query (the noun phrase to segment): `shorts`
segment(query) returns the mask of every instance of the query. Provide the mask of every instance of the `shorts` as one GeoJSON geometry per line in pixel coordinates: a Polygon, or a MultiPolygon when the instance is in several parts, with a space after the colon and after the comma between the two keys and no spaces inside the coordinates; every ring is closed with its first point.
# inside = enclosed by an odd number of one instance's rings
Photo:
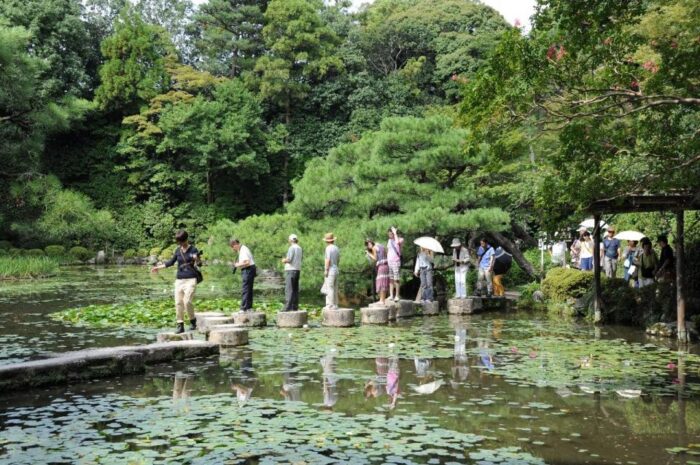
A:
{"type": "Polygon", "coordinates": [[[580,267],[581,270],[585,271],[589,271],[593,269],[593,257],[588,257],[584,258],[581,258],[580,267]]]}
{"type": "Polygon", "coordinates": [[[400,263],[390,263],[388,264],[389,270],[389,279],[392,281],[400,281],[400,263]]]}

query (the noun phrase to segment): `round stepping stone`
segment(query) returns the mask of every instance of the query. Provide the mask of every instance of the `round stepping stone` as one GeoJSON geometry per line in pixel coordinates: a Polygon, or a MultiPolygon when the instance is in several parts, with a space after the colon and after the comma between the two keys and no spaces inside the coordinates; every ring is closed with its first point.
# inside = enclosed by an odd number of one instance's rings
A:
{"type": "Polygon", "coordinates": [[[164,332],[162,333],[158,333],[156,338],[158,343],[178,341],[192,340],[194,335],[190,332],[179,333],[171,332],[164,332]]]}
{"type": "Polygon", "coordinates": [[[332,327],[349,327],[354,326],[355,320],[354,309],[348,308],[340,308],[336,309],[324,309],[322,313],[322,325],[332,327]]]}
{"type": "Polygon", "coordinates": [[[198,328],[202,328],[204,325],[204,318],[208,317],[225,316],[226,316],[226,314],[222,312],[195,312],[196,323],[198,328]]]}
{"type": "Polygon", "coordinates": [[[361,309],[361,320],[362,324],[387,324],[389,320],[389,315],[390,311],[388,307],[366,307],[361,309]]]}
{"type": "Polygon", "coordinates": [[[482,299],[478,297],[469,297],[462,299],[452,299],[448,300],[448,312],[451,314],[470,314],[476,312],[482,308],[482,299]]]}
{"type": "Polygon", "coordinates": [[[406,318],[415,316],[416,312],[415,308],[416,304],[413,300],[401,300],[397,303],[399,304],[398,309],[397,318],[406,318]]]}
{"type": "Polygon", "coordinates": [[[307,324],[308,316],[307,312],[302,310],[297,311],[281,311],[277,313],[276,318],[276,323],[278,327],[283,328],[297,328],[302,327],[307,324]]]}
{"type": "Polygon", "coordinates": [[[248,344],[248,330],[241,328],[226,328],[224,329],[218,328],[216,329],[212,329],[209,333],[209,342],[215,343],[220,345],[229,346],[239,346],[248,344]]]}
{"type": "Polygon", "coordinates": [[[241,326],[237,324],[230,323],[228,324],[223,324],[211,325],[202,329],[200,329],[200,333],[204,334],[206,339],[208,339],[209,334],[212,330],[217,329],[230,329],[241,328],[241,326]]]}
{"type": "Polygon", "coordinates": [[[242,326],[251,327],[263,327],[267,325],[265,313],[261,312],[239,312],[233,314],[233,318],[235,323],[242,326]]]}
{"type": "Polygon", "coordinates": [[[201,332],[206,332],[208,328],[218,325],[227,324],[234,324],[234,319],[230,316],[211,316],[203,318],[202,325],[198,327],[201,332]]]}
{"type": "Polygon", "coordinates": [[[423,302],[422,305],[422,309],[423,315],[430,316],[432,316],[439,315],[440,311],[439,302],[437,301],[432,301],[430,302],[423,302]]]}

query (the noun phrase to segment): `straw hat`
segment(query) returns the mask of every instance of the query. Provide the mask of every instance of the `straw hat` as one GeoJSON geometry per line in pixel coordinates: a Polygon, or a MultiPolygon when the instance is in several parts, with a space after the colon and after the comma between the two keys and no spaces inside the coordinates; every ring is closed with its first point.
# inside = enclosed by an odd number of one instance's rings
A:
{"type": "Polygon", "coordinates": [[[450,246],[451,247],[461,247],[461,242],[459,238],[453,238],[452,242],[450,246]]]}
{"type": "Polygon", "coordinates": [[[581,233],[586,232],[589,230],[584,226],[582,226],[578,228],[577,232],[581,233]]]}
{"type": "Polygon", "coordinates": [[[335,238],[333,234],[333,233],[328,232],[330,233],[326,233],[323,240],[328,243],[332,243],[335,242],[335,238]]]}

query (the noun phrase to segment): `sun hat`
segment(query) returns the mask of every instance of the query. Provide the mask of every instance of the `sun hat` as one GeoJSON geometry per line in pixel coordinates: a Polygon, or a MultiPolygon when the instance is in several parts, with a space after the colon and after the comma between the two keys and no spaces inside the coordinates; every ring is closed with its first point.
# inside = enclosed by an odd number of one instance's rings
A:
{"type": "Polygon", "coordinates": [[[584,233],[582,232],[586,232],[589,230],[584,226],[580,226],[577,231],[577,232],[584,233]]]}
{"type": "Polygon", "coordinates": [[[326,233],[323,240],[330,243],[335,242],[335,238],[333,234],[333,233],[328,232],[330,233],[326,233]]]}
{"type": "Polygon", "coordinates": [[[461,242],[459,238],[453,238],[452,242],[450,246],[451,247],[461,247],[461,242]]]}
{"type": "Polygon", "coordinates": [[[298,238],[296,234],[290,234],[288,238],[289,241],[294,241],[298,240],[298,238]]]}

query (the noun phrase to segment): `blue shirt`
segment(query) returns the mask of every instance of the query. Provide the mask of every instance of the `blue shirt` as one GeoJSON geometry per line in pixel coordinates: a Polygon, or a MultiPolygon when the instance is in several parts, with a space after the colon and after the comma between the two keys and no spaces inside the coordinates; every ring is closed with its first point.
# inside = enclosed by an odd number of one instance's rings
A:
{"type": "Polygon", "coordinates": [[[489,269],[491,262],[491,257],[495,254],[494,248],[490,246],[484,251],[483,247],[480,246],[476,254],[480,257],[480,262],[479,266],[483,269],[489,269]]]}
{"type": "Polygon", "coordinates": [[[187,279],[196,278],[197,275],[194,269],[195,262],[195,258],[199,253],[197,249],[191,244],[183,255],[179,246],[175,250],[172,258],[164,263],[165,267],[169,267],[173,265],[177,262],[178,264],[178,268],[176,276],[176,279],[187,279]]]}
{"type": "Polygon", "coordinates": [[[614,238],[612,239],[604,238],[603,243],[605,252],[605,256],[609,258],[618,258],[618,251],[620,247],[620,241],[614,238]]]}

